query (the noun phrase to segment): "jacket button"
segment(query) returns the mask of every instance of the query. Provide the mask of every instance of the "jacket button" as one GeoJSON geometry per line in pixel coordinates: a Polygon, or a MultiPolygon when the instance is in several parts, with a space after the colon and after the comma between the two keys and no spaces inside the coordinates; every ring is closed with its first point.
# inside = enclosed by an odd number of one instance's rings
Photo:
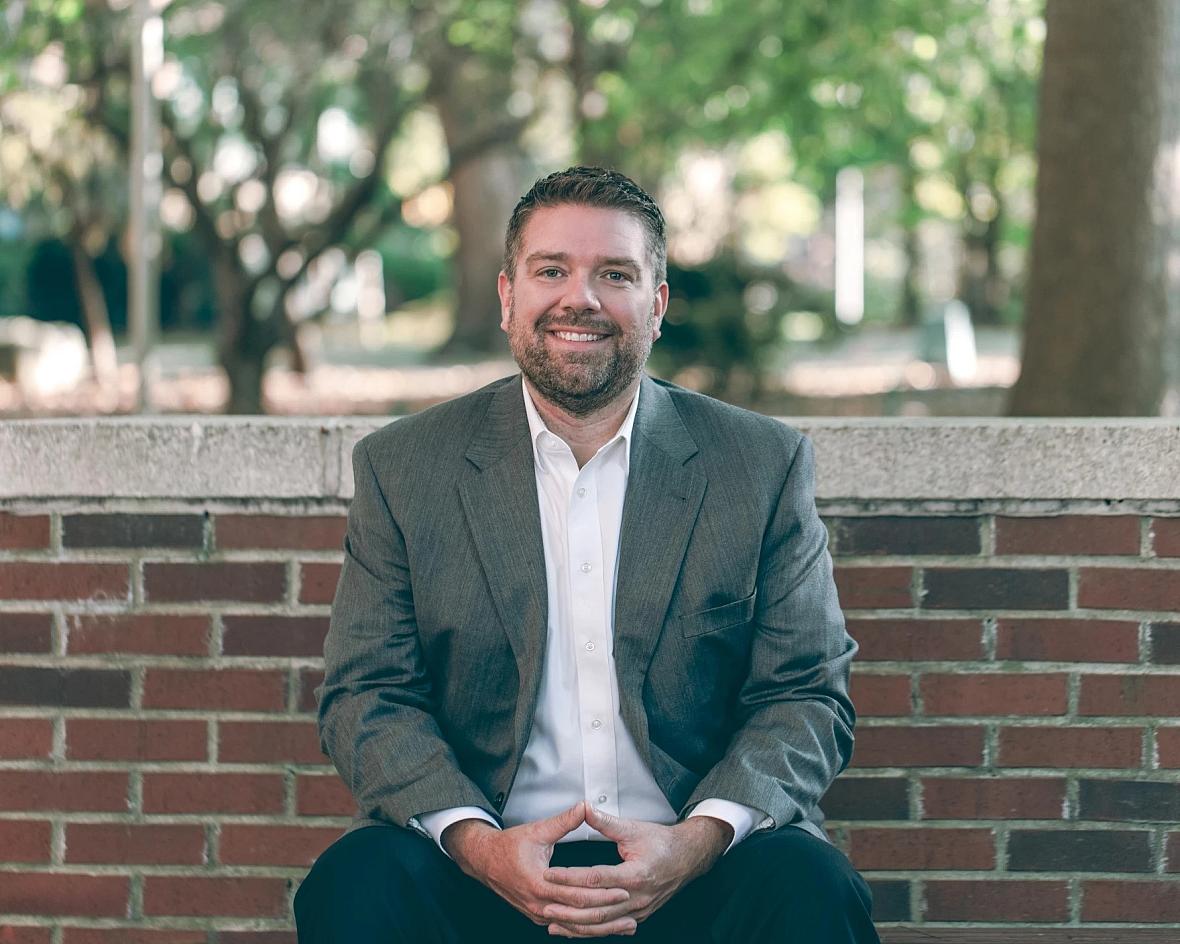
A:
{"type": "Polygon", "coordinates": [[[498,809],[502,809],[505,799],[505,793],[498,793],[494,800],[494,804],[498,809]]]}

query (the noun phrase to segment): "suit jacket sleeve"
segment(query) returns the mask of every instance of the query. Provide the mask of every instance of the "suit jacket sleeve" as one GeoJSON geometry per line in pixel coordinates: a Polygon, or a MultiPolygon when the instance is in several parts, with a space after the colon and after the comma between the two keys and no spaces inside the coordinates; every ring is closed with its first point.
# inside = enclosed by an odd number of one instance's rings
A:
{"type": "Polygon", "coordinates": [[[796,449],[761,546],[749,671],[735,706],[735,731],[724,755],[698,784],[687,803],[693,804],[711,796],[725,798],[765,811],[777,827],[811,818],[818,801],[851,757],[855,714],[847,693],[850,664],[857,647],[847,634],[835,589],[825,527],[818,517],[814,500],[814,459],[810,441],[803,436],[796,449]]]}
{"type": "Polygon", "coordinates": [[[321,743],[352,793],[362,815],[406,826],[416,814],[449,807],[474,806],[496,815],[484,794],[462,771],[434,716],[435,688],[420,648],[406,543],[374,473],[364,440],[354,449],[355,496],[350,508],[344,560],[325,648],[325,680],[320,692],[319,719],[321,743]]]}

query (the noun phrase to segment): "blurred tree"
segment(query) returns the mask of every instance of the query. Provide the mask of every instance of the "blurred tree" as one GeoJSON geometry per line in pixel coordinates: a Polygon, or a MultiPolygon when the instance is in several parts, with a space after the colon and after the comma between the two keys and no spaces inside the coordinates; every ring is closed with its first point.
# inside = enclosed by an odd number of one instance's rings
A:
{"type": "Polygon", "coordinates": [[[1048,30],[1040,104],[1037,199],[1022,370],[1009,407],[1014,415],[1158,415],[1164,390],[1170,278],[1174,305],[1177,276],[1168,259],[1176,253],[1178,199],[1177,154],[1180,134],[1180,6],[1172,0],[1142,0],[1132,5],[1113,0],[1049,0],[1046,17],[1048,30]]]}

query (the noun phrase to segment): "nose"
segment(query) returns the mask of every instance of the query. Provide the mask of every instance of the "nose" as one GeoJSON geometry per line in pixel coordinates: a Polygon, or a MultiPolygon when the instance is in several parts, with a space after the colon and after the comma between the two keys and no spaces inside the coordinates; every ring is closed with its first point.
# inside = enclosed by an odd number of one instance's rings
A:
{"type": "Polygon", "coordinates": [[[595,311],[600,308],[599,300],[592,284],[592,278],[590,274],[574,273],[566,280],[565,289],[561,302],[562,309],[569,312],[595,311]]]}

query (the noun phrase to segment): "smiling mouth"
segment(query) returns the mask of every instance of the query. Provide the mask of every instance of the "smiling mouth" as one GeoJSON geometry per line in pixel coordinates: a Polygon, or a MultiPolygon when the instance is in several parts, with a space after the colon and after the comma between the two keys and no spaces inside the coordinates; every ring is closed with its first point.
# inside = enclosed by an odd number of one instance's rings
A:
{"type": "Polygon", "coordinates": [[[590,333],[557,330],[552,332],[557,337],[566,341],[579,342],[592,342],[602,340],[607,336],[606,334],[590,333]]]}

